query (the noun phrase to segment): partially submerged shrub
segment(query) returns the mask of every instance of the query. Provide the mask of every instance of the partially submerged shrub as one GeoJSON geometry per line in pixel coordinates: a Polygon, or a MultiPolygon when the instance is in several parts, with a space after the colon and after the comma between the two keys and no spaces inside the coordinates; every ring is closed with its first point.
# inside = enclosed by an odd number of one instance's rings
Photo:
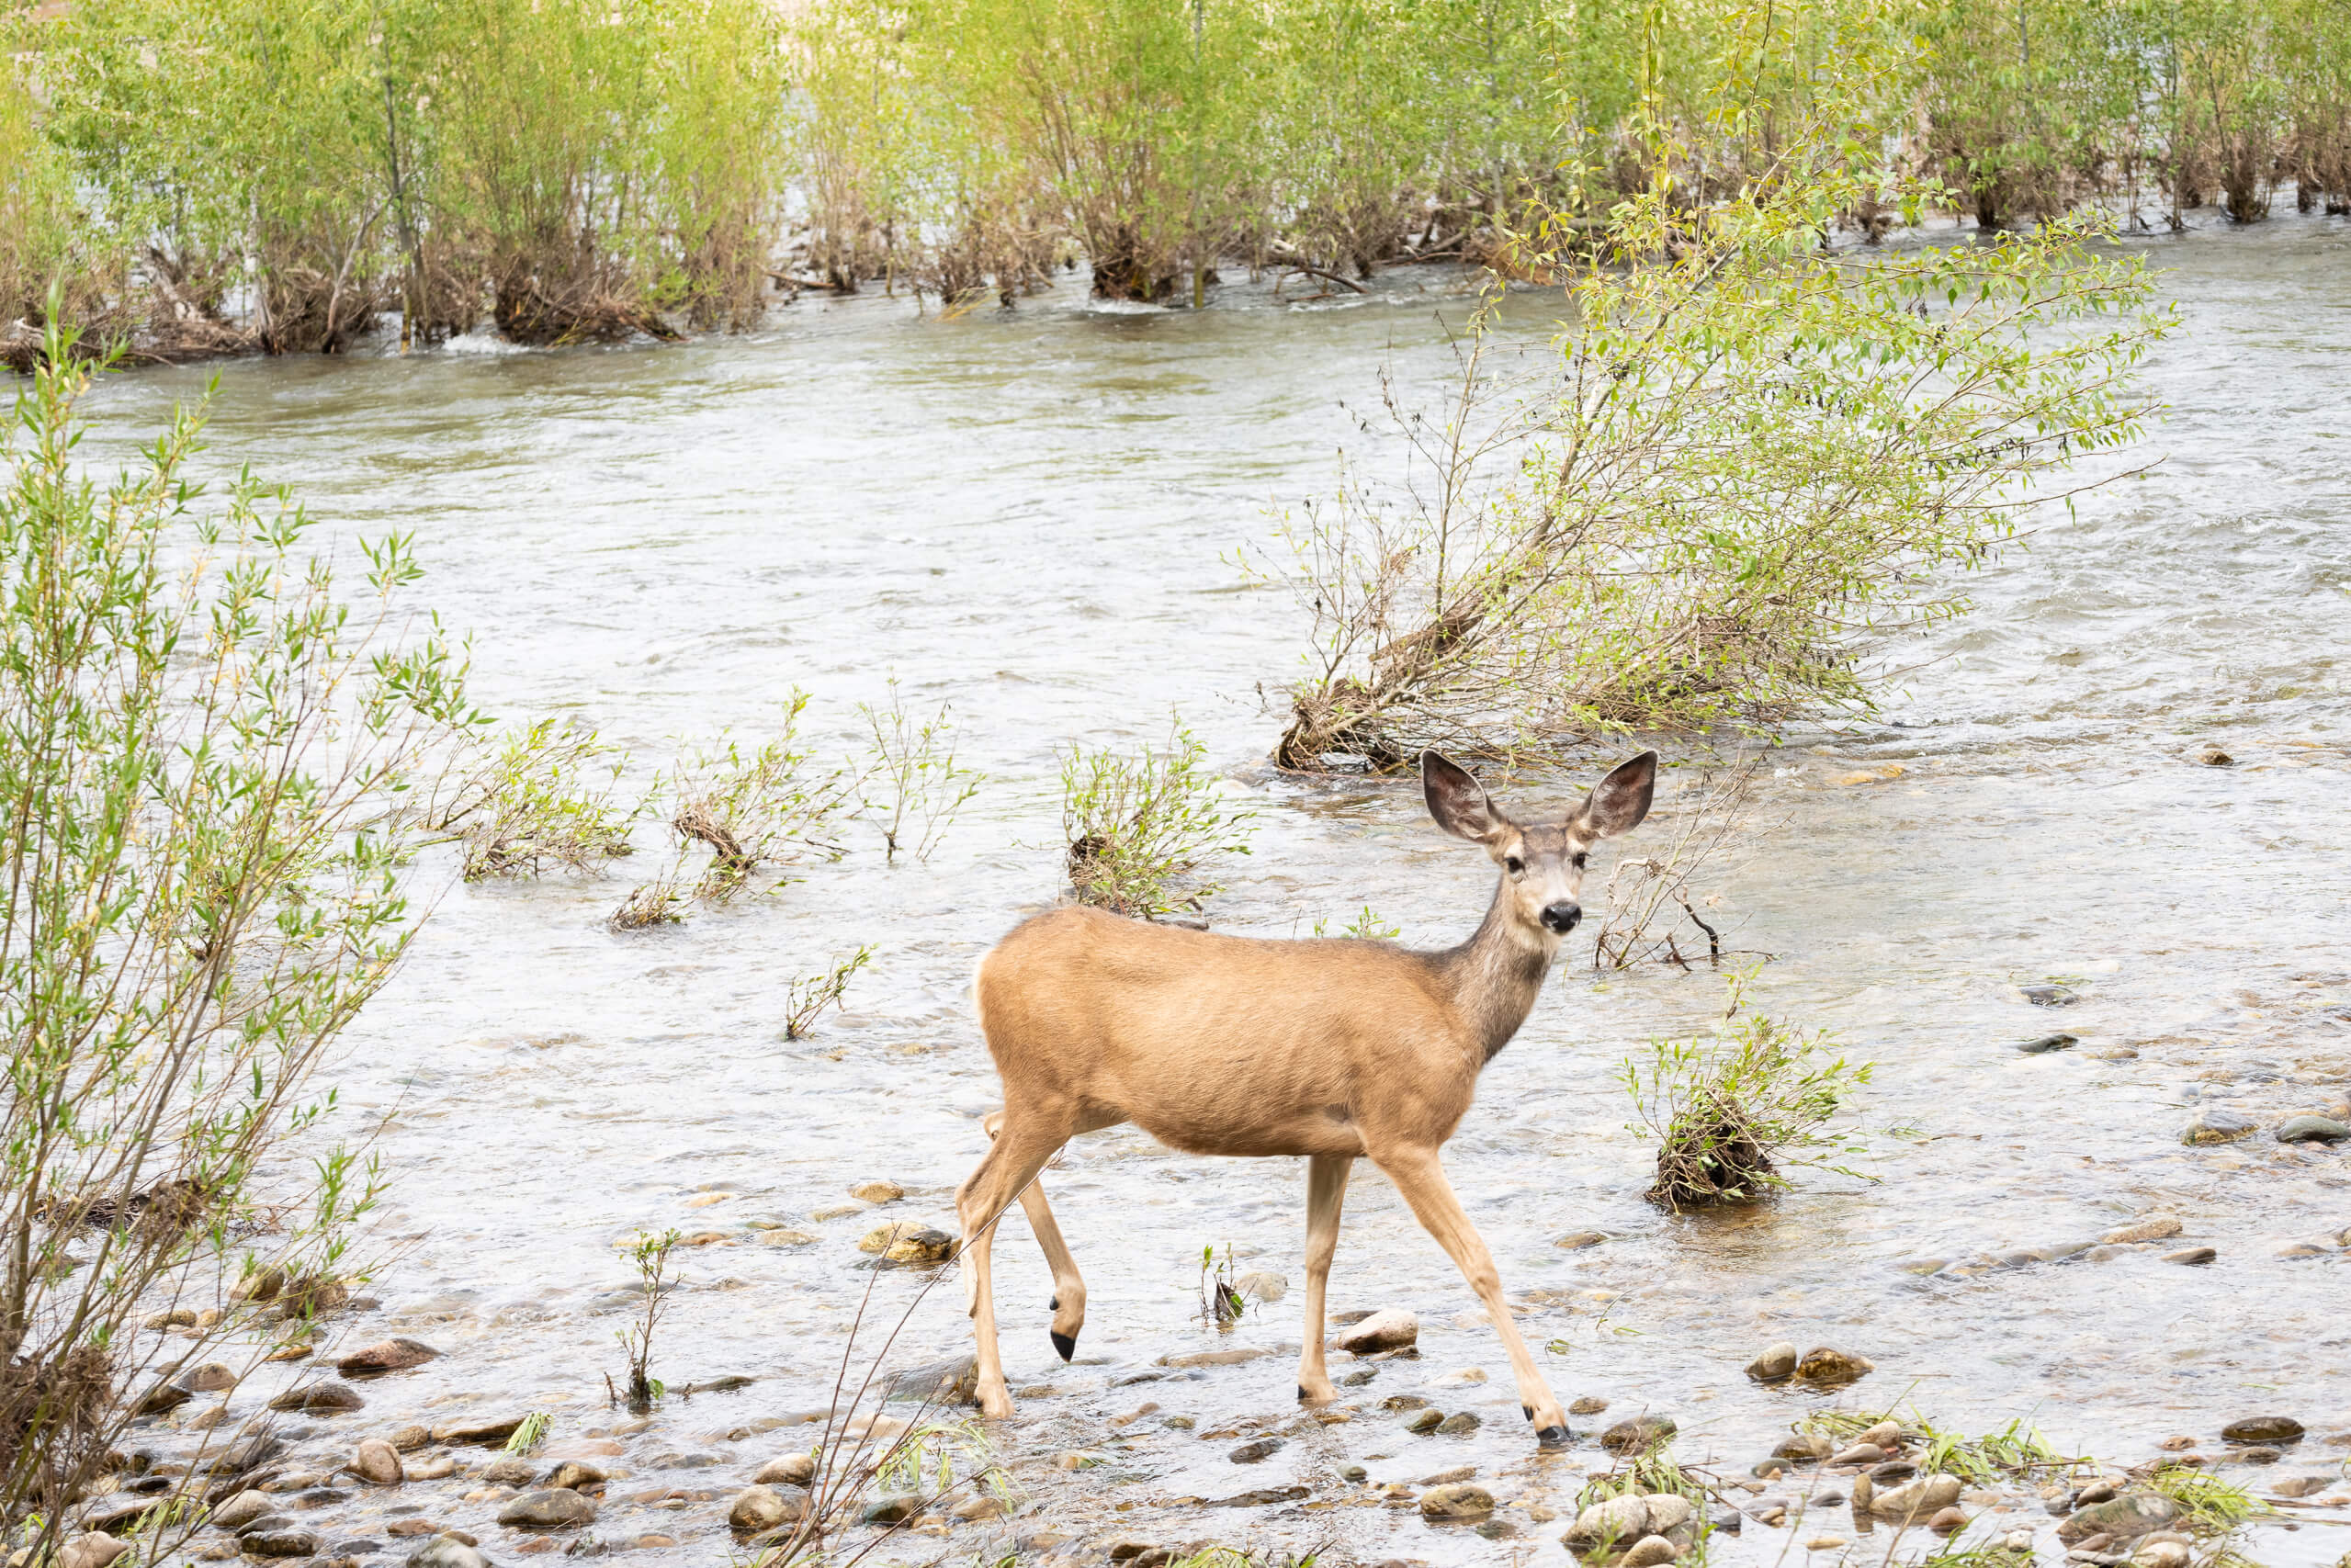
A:
{"type": "Polygon", "coordinates": [[[1216,778],[1203,768],[1204,747],[1179,724],[1164,748],[1146,747],[1135,754],[1072,748],[1063,755],[1061,773],[1067,874],[1078,901],[1148,919],[1191,908],[1220,889],[1186,879],[1209,855],[1249,852],[1248,825],[1254,814],[1224,805],[1216,778]]]}
{"type": "Polygon", "coordinates": [[[1640,1118],[1631,1130],[1659,1141],[1656,1179],[1645,1196],[1670,1210],[1759,1201],[1789,1186],[1785,1168],[1814,1167],[1854,1177],[1858,1174],[1836,1161],[1866,1152],[1853,1137],[1829,1130],[1828,1122],[1871,1074],[1869,1063],[1849,1066],[1842,1056],[1830,1056],[1825,1033],[1802,1034],[1745,1007],[1745,976],[1730,980],[1730,1000],[1722,1027],[1712,1040],[1652,1041],[1648,1061],[1627,1059],[1620,1075],[1640,1118]]]}
{"type": "Polygon", "coordinates": [[[1442,424],[1395,414],[1419,455],[1411,483],[1394,503],[1360,487],[1295,532],[1297,583],[1314,618],[1313,649],[1275,760],[1286,769],[1317,770],[1336,752],[1395,771],[1428,744],[1476,754],[1558,756],[1577,739],[1625,728],[1772,727],[1800,716],[1870,708],[1873,639],[1967,608],[1950,574],[1990,559],[2066,463],[2135,436],[2147,406],[2124,378],[2169,318],[2148,310],[2152,275],[2097,249],[2108,225],[2080,214],[1997,243],[1865,253],[1824,251],[1818,241],[1841,211],[1893,178],[1850,168],[1831,120],[1795,127],[1768,178],[1709,204],[1643,194],[1615,209],[1601,254],[1574,272],[1561,363],[1521,381],[1491,377],[1480,349],[1465,355],[1462,393],[1442,424]]]}
{"type": "Polygon", "coordinates": [[[875,950],[867,943],[844,958],[834,960],[826,971],[795,979],[788,986],[784,1011],[786,1039],[795,1041],[806,1038],[823,1011],[839,1004],[852,977],[870,961],[875,950]]]}
{"type": "Polygon", "coordinates": [[[493,746],[480,746],[451,791],[449,804],[431,815],[431,829],[453,836],[464,846],[463,874],[468,882],[503,876],[540,874],[551,866],[574,871],[596,870],[607,860],[630,854],[628,829],[639,808],[618,801],[619,783],[627,754],[568,719],[545,718],[511,730],[493,746]]]}
{"type": "Polygon", "coordinates": [[[978,773],[956,765],[954,736],[944,702],[928,721],[908,714],[894,676],[888,682],[888,702],[882,709],[860,703],[859,709],[872,733],[870,765],[858,786],[863,808],[872,814],[884,837],[887,859],[893,861],[902,848],[919,862],[926,862],[953,818],[978,788],[978,773]]]}
{"type": "Polygon", "coordinates": [[[844,852],[839,841],[821,836],[853,794],[855,781],[842,769],[819,770],[810,751],[797,744],[797,726],[810,698],[796,690],[788,699],[774,735],[752,747],[729,736],[682,759],[667,783],[673,799],[672,826],[682,839],[707,846],[711,857],[695,892],[715,901],[730,897],[757,868],[787,866],[813,853],[835,860],[844,852]]]}
{"type": "Polygon", "coordinates": [[[102,485],[73,471],[77,400],[86,386],[70,335],[51,325],[29,393],[18,402],[0,521],[0,1209],[11,1244],[0,1275],[0,1521],[44,1562],[163,1359],[194,1359],[240,1324],[234,1311],[208,1325],[182,1298],[211,1304],[236,1277],[314,1281],[290,1298],[296,1312],[329,1310],[352,1270],[346,1229],[376,1200],[376,1172],[320,1136],[332,1100],[311,1099],[311,1074],[356,1012],[391,975],[415,926],[399,875],[413,833],[389,807],[469,714],[459,660],[437,639],[401,645],[402,592],[419,572],[399,538],[370,547],[367,592],[349,596],[324,558],[304,553],[308,519],[288,496],[242,475],[207,513],[184,475],[201,422],[182,410],[134,471],[102,485]],[[193,1333],[168,1342],[141,1329],[160,1310],[193,1333]],[[287,1190],[277,1171],[308,1168],[304,1187],[287,1190]]]}

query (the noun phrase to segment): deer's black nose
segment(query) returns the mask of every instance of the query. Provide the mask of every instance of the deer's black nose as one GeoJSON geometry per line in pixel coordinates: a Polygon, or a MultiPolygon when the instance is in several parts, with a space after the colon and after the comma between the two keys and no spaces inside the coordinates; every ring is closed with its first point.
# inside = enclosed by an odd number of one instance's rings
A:
{"type": "Polygon", "coordinates": [[[1580,920],[1582,912],[1579,906],[1573,902],[1557,902],[1548,906],[1543,910],[1541,918],[1544,925],[1554,932],[1564,935],[1571,931],[1580,920]]]}

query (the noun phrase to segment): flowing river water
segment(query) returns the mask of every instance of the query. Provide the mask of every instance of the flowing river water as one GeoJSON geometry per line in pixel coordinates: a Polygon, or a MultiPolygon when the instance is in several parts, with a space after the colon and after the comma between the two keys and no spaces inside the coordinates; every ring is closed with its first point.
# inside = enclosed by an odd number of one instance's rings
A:
{"type": "MultiPolygon", "coordinates": [[[[2223,1422],[2278,1412],[2309,1428],[2278,1464],[2221,1469],[2264,1495],[2286,1475],[2341,1476],[2351,1428],[2351,1149],[2278,1144],[2268,1128],[2351,1093],[2351,871],[2345,859],[2351,572],[2351,225],[2289,216],[2144,243],[2184,320],[2144,372],[2166,410],[2145,446],[2153,471],[2095,495],[1976,579],[1977,613],[1917,639],[1884,721],[1792,736],[1769,758],[1760,840],[1720,887],[1737,947],[1764,954],[1753,1003],[1875,1065],[1854,1114],[1867,1179],[1804,1173],[1780,1201],[1718,1218],[1660,1213],[1618,1069],[1650,1037],[1702,1032],[1722,1006],[1722,980],[1662,966],[1598,976],[1574,945],[1446,1154],[1561,1400],[1605,1400],[1564,1455],[1538,1455],[1477,1302],[1380,1174],[1358,1165],[1331,1285],[1331,1308],[1417,1312],[1419,1356],[1369,1363],[1329,1424],[1301,1418],[1294,1398],[1303,1162],[1195,1160],[1125,1128],[1077,1140],[1045,1181],[1091,1295],[1076,1365],[1046,1344],[1048,1274],[1017,1214],[996,1247],[997,1301],[1020,1415],[990,1434],[1024,1503],[1012,1519],[901,1530],[867,1561],[967,1561],[991,1543],[1101,1562],[1111,1542],[1221,1542],[1358,1562],[1552,1562],[1606,1425],[1646,1412],[1678,1423],[1677,1455],[1739,1481],[1807,1409],[1903,1410],[1972,1434],[2029,1419],[2063,1451],[2139,1464],[2176,1434],[2220,1460],[2223,1422]],[[1858,1352],[1877,1370],[1840,1393],[1755,1384],[1741,1369],[1777,1340],[1858,1352]],[[1221,1333],[1199,1318],[1201,1255],[1210,1246],[1294,1287],[1221,1333]],[[1501,1503],[1483,1530],[1429,1521],[1383,1485],[1467,1468],[1501,1503]],[[1404,1393],[1484,1421],[1466,1436],[1414,1436],[1382,1401],[1404,1393]],[[2182,1127],[2214,1102],[2261,1122],[2243,1142],[2187,1147],[2182,1127]],[[2150,1215],[2179,1220],[2176,1240],[2077,1250],[2150,1215]],[[2051,1012],[2019,988],[2057,979],[2079,999],[2051,1012]],[[1162,1362],[1220,1348],[1275,1353],[1191,1368],[1162,1362]],[[1260,1434],[1284,1441],[1255,1464],[1226,1454],[1260,1434]],[[2072,1050],[2017,1049],[2062,1028],[2072,1050]]],[[[806,734],[844,760],[891,674],[917,707],[950,702],[963,760],[986,776],[931,863],[886,864],[868,827],[784,889],[652,932],[613,934],[603,918],[665,851],[650,823],[611,877],[463,886],[433,860],[434,917],[334,1067],[345,1135],[371,1135],[392,1181],[372,1307],[336,1323],[346,1345],[408,1334],[443,1356],[362,1388],[364,1411],[296,1425],[296,1454],[338,1463],[360,1437],[480,1413],[548,1411],[550,1445],[616,1471],[585,1534],[632,1561],[726,1562],[728,1499],[766,1459],[808,1446],[869,1286],[862,1363],[908,1309],[893,1365],[960,1354],[969,1335],[953,1270],[873,1270],[858,1238],[894,1218],[953,1227],[952,1190],[979,1156],[998,1085],[966,998],[974,961],[1016,920],[1060,897],[1057,747],[1161,740],[1179,712],[1255,818],[1254,854],[1219,866],[1218,930],[1282,936],[1374,910],[1420,946],[1458,941],[1487,902],[1491,867],[1430,823],[1410,784],[1293,781],[1263,766],[1305,626],[1286,591],[1249,585],[1229,556],[1272,535],[1272,509],[1328,492],[1385,367],[1406,401],[1440,400],[1472,296],[1463,279],[1404,270],[1361,296],[1294,306],[1253,285],[1202,313],[1092,309],[1074,289],[951,321],[875,298],[781,310],[763,333],[665,348],[240,363],[220,367],[208,460],[290,482],[333,535],[413,530],[443,618],[474,634],[476,695],[502,716],[574,715],[652,765],[726,725],[754,733],[796,685],[815,694],[806,734]],[[667,1399],[647,1425],[606,1405],[633,1276],[616,1242],[673,1225],[692,1235],[653,1359],[672,1386],[746,1376],[747,1387],[667,1399]],[[786,986],[864,942],[876,956],[810,1039],[783,1038],[786,986]],[[906,1193],[876,1210],[847,1194],[875,1178],[906,1193]]],[[[387,1512],[470,1531],[494,1561],[539,1550],[465,1473],[326,1503],[318,1528],[403,1560],[387,1512]]],[[[1917,1558],[1934,1544],[1819,1504],[1712,1543],[1722,1563],[1917,1558]]],[[[92,457],[112,462],[209,370],[124,376],[96,394],[92,457]]],[[[2262,1564],[2326,1564],[2351,1550],[2351,1509],[2284,1506],[2237,1546],[2262,1564]]],[[[2063,1551],[2029,1488],[1970,1535],[2037,1529],[2044,1562],[2063,1551]]],[[[302,1369],[267,1366],[230,1398],[243,1416],[302,1369]]],[[[1540,341],[1546,301],[1517,296],[1502,331],[1540,341]]],[[[1570,783],[1501,790],[1506,807],[1566,803],[1570,783]]],[[[1771,1483],[1791,1501],[1850,1483],[1771,1483]]]]}

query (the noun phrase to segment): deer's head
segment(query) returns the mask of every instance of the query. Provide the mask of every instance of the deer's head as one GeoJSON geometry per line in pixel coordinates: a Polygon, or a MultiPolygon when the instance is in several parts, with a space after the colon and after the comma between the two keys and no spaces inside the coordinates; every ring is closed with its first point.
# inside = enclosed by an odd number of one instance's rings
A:
{"type": "Polygon", "coordinates": [[[1503,873],[1502,897],[1513,924],[1550,943],[1570,932],[1581,919],[1580,886],[1589,847],[1600,839],[1628,832],[1647,816],[1653,798],[1658,754],[1647,750],[1613,769],[1562,821],[1520,826],[1501,812],[1474,775],[1431,749],[1422,753],[1421,767],[1426,800],[1432,818],[1450,833],[1483,845],[1503,873]]]}

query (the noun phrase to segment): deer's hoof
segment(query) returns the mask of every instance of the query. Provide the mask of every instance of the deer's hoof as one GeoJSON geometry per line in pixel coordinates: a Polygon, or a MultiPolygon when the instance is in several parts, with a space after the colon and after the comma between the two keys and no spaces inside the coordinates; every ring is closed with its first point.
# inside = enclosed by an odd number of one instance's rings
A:
{"type": "Polygon", "coordinates": [[[1571,1441],[1571,1435],[1566,1426],[1562,1424],[1540,1429],[1537,1434],[1539,1447],[1544,1450],[1557,1450],[1568,1448],[1571,1441]]]}
{"type": "Polygon", "coordinates": [[[1049,1331],[1050,1339],[1056,1350],[1066,1363],[1072,1359],[1077,1346],[1076,1337],[1072,1335],[1066,1335],[1057,1331],[1049,1331]]]}

